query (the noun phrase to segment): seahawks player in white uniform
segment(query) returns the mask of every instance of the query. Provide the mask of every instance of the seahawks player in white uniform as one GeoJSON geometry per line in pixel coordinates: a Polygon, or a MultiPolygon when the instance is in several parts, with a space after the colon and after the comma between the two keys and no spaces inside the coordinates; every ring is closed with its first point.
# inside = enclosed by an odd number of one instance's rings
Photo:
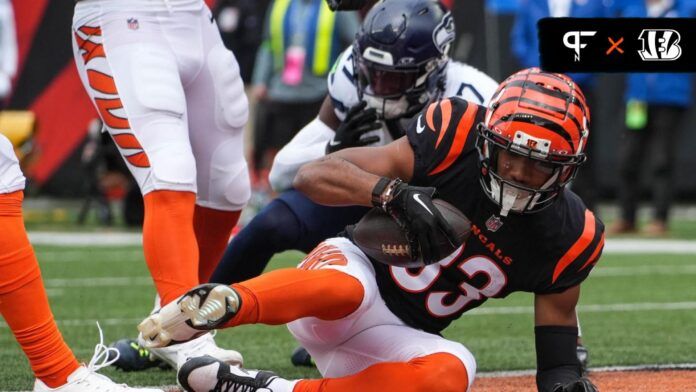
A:
{"type": "Polygon", "coordinates": [[[453,18],[437,0],[385,0],[376,4],[367,15],[353,45],[339,57],[328,77],[329,93],[317,118],[302,129],[276,156],[270,176],[272,187],[282,194],[267,206],[231,241],[210,282],[229,284],[245,280],[260,274],[274,254],[291,249],[308,252],[324,239],[334,236],[349,224],[355,223],[368,210],[363,207],[327,207],[314,203],[302,194],[290,188],[296,172],[302,164],[344,148],[369,145],[384,145],[401,136],[406,123],[428,103],[443,97],[457,96],[486,106],[498,84],[486,74],[468,65],[451,60],[448,55],[455,34],[453,18]],[[429,12],[416,12],[425,7],[429,12]]]}
{"type": "MultiPolygon", "coordinates": [[[[356,50],[352,45],[339,58],[328,80],[330,100],[325,106],[331,105],[336,118],[344,123],[352,119],[355,123],[355,116],[348,116],[351,108],[363,113],[362,117],[370,117],[373,111],[365,112],[360,104],[375,111],[380,126],[377,130],[363,133],[352,128],[349,136],[353,140],[345,140],[346,134],[341,138],[335,138],[335,129],[322,122],[321,116],[301,130],[276,156],[270,175],[270,181],[275,191],[282,192],[291,188],[292,181],[299,167],[311,160],[324,156],[327,150],[331,152],[344,148],[362,145],[384,145],[402,135],[403,122],[411,119],[410,114],[422,107],[423,102],[410,103],[408,95],[399,90],[410,86],[402,86],[397,83],[384,88],[393,88],[397,90],[391,97],[384,97],[374,93],[369,84],[360,84],[369,80],[360,80],[359,74],[356,87],[356,50]]],[[[440,78],[429,83],[441,83],[441,85],[428,89],[416,97],[428,102],[438,98],[456,96],[482,105],[486,104],[497,86],[496,82],[484,73],[469,65],[446,58],[440,78]]],[[[375,51],[369,50],[360,58],[362,63],[369,64],[367,57],[375,51]]],[[[374,80],[379,80],[382,75],[389,77],[386,70],[381,76],[377,71],[372,71],[374,80]]],[[[410,76],[405,80],[410,83],[410,76]]]]}

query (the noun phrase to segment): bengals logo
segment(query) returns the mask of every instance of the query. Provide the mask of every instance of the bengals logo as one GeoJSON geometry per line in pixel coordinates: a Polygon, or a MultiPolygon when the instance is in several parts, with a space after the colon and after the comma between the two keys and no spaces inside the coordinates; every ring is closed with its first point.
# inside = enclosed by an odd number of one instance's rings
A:
{"type": "Polygon", "coordinates": [[[642,50],[639,50],[638,53],[643,61],[673,61],[678,59],[682,55],[682,50],[679,44],[681,38],[679,33],[675,30],[669,29],[644,29],[638,37],[642,42],[642,50]]]}

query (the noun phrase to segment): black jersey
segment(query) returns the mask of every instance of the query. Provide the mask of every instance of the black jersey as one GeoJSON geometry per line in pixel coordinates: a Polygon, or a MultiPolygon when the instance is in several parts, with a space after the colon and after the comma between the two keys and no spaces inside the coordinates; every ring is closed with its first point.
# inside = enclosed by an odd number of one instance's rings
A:
{"type": "Polygon", "coordinates": [[[549,207],[532,214],[510,214],[506,217],[499,217],[500,208],[484,192],[479,179],[478,151],[475,146],[477,124],[483,121],[485,107],[453,97],[432,104],[411,124],[406,134],[415,155],[415,166],[411,184],[417,186],[434,186],[437,190],[437,197],[451,203],[464,213],[472,222],[472,234],[459,252],[435,264],[422,268],[397,268],[373,261],[381,294],[389,308],[406,323],[417,328],[434,333],[440,332],[463,313],[480,305],[491,297],[502,298],[517,290],[541,294],[561,292],[583,281],[600,256],[604,241],[604,225],[584,205],[579,197],[567,189],[563,190],[556,201],[549,207]]]}

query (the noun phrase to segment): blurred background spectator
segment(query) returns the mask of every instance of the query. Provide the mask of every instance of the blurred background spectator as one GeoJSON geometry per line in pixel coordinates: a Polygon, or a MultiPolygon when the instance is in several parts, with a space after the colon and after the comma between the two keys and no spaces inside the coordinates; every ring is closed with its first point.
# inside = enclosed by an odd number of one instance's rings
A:
{"type": "Polygon", "coordinates": [[[268,9],[265,21],[263,40],[254,65],[252,81],[252,98],[258,103],[254,124],[254,149],[252,159],[256,191],[268,190],[267,175],[275,153],[293,137],[296,132],[315,117],[327,92],[326,76],[339,55],[352,41],[359,27],[358,15],[354,12],[331,12],[324,0],[274,0],[268,9]]]}
{"type": "Polygon", "coordinates": [[[117,224],[112,206],[113,203],[120,203],[120,210],[122,221],[127,227],[137,228],[142,227],[144,216],[144,206],[141,193],[134,178],[129,172],[117,147],[107,132],[103,132],[103,123],[99,118],[95,118],[89,125],[81,157],[82,167],[84,171],[83,188],[84,199],[77,218],[77,224],[84,225],[87,221],[90,211],[96,211],[96,220],[100,225],[109,226],[117,224]]]}
{"type": "MultiPolygon", "coordinates": [[[[673,171],[675,163],[675,153],[680,140],[678,132],[680,124],[692,100],[693,74],[681,73],[652,73],[648,74],[627,74],[625,99],[626,103],[625,120],[625,127],[621,135],[619,153],[619,168],[620,178],[618,190],[618,199],[620,210],[620,218],[608,229],[611,234],[631,233],[637,231],[636,217],[639,198],[641,193],[640,178],[641,170],[647,166],[651,168],[648,181],[654,210],[652,219],[643,231],[650,236],[661,236],[666,234],[668,229],[669,213],[673,197],[673,171]]],[[[627,5],[621,11],[621,17],[686,17],[690,15],[685,3],[678,0],[646,0],[627,5]]]]}
{"type": "Polygon", "coordinates": [[[212,10],[222,37],[225,46],[233,52],[239,64],[242,78],[245,84],[250,83],[257,52],[262,42],[264,19],[270,0],[218,0],[212,10]]]}

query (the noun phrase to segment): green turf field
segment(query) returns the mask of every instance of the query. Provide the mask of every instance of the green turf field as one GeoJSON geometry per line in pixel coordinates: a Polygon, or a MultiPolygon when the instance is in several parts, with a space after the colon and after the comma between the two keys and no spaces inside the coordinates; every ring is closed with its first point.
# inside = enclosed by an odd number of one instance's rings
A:
{"type": "MultiPolygon", "coordinates": [[[[625,255],[607,254],[583,287],[580,312],[585,341],[591,352],[591,366],[682,363],[696,363],[696,340],[693,335],[696,322],[696,255],[675,255],[641,254],[625,255]]],[[[137,322],[150,311],[154,295],[139,247],[93,248],[36,246],[54,313],[66,339],[81,361],[88,361],[98,340],[96,320],[101,321],[107,342],[134,335],[137,322]]],[[[476,356],[480,371],[527,369],[535,367],[533,342],[532,295],[520,294],[501,300],[492,300],[479,309],[466,315],[446,331],[446,337],[463,342],[476,356]]],[[[289,377],[318,376],[314,370],[294,368],[289,364],[289,354],[295,345],[284,327],[248,326],[219,332],[218,339],[220,345],[237,349],[243,353],[248,367],[267,368],[289,377]]],[[[34,379],[25,358],[5,325],[0,323],[0,390],[29,390],[34,379]]],[[[175,383],[174,371],[149,370],[141,373],[123,373],[108,369],[103,372],[118,381],[136,385],[171,385],[175,383]]],[[[300,257],[300,253],[286,253],[274,259],[273,267],[292,266],[300,257]]]]}

